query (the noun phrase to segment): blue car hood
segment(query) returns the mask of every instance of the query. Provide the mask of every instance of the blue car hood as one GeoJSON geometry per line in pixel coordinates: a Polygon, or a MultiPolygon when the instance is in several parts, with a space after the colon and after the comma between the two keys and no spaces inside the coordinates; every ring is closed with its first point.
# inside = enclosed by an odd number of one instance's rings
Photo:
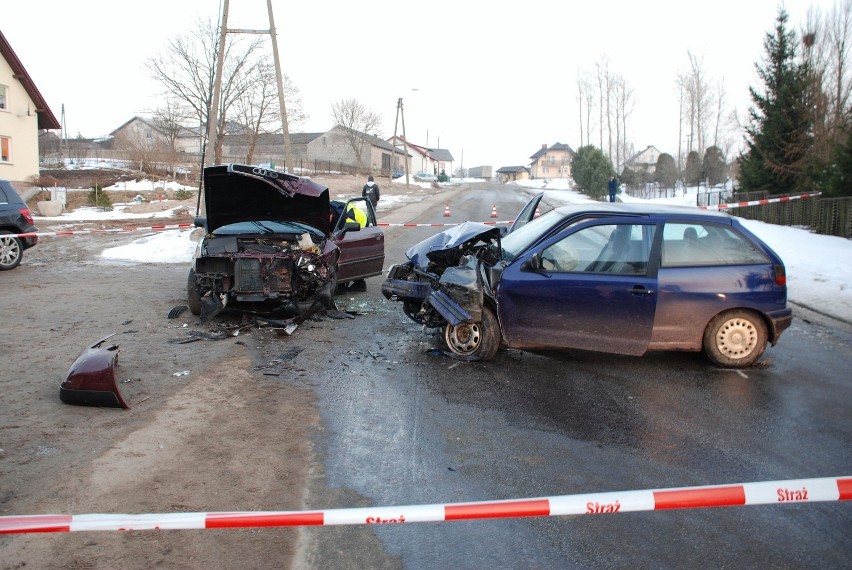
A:
{"type": "Polygon", "coordinates": [[[497,240],[498,247],[501,234],[500,228],[476,222],[468,221],[437,234],[411,247],[406,253],[407,258],[418,267],[425,270],[430,262],[429,254],[459,248],[460,246],[473,245],[480,242],[487,242],[491,240],[497,240]]]}

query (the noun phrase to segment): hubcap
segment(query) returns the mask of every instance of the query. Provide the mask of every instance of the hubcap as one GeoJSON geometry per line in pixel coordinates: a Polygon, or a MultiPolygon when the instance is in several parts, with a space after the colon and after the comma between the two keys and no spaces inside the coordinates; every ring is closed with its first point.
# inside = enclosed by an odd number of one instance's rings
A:
{"type": "Polygon", "coordinates": [[[468,354],[476,350],[481,341],[481,331],[478,324],[463,323],[455,327],[447,324],[445,335],[448,347],[454,352],[458,354],[468,354]]]}
{"type": "Polygon", "coordinates": [[[757,344],[758,336],[756,328],[749,320],[740,318],[735,318],[727,321],[721,326],[716,335],[716,343],[720,352],[729,358],[745,358],[754,350],[757,344]]]}
{"type": "Polygon", "coordinates": [[[20,254],[20,249],[16,240],[11,238],[0,238],[0,265],[10,265],[15,262],[20,254]]]}

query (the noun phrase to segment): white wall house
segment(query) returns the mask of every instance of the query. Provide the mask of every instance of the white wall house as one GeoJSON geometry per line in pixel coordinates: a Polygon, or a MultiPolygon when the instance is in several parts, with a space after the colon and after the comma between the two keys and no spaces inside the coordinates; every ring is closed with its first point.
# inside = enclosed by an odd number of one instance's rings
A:
{"type": "Polygon", "coordinates": [[[58,122],[5,37],[0,31],[0,179],[22,182],[31,177],[39,174],[39,130],[61,128],[58,122]]]}

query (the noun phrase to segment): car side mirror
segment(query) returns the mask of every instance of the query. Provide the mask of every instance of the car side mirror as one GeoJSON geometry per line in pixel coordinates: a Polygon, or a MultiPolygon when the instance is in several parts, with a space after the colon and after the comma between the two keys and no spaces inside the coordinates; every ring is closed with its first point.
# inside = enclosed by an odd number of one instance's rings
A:
{"type": "Polygon", "coordinates": [[[542,266],[540,253],[534,253],[531,258],[522,264],[520,269],[523,271],[535,272],[539,272],[542,270],[542,266]]]}
{"type": "Polygon", "coordinates": [[[356,221],[347,220],[344,224],[342,228],[337,232],[337,236],[341,238],[347,233],[351,231],[360,231],[361,227],[359,223],[356,221]]]}
{"type": "Polygon", "coordinates": [[[193,221],[193,225],[196,227],[205,227],[206,225],[206,217],[200,216],[196,216],[193,221]]]}

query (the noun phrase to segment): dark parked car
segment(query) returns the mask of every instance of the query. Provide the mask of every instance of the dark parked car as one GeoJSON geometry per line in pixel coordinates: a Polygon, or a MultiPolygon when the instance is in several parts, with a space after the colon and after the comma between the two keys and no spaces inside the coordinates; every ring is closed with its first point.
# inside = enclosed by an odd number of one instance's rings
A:
{"type": "Polygon", "coordinates": [[[188,279],[188,304],[193,313],[207,319],[228,306],[248,312],[285,316],[303,316],[320,307],[332,308],[337,284],[381,274],[384,262],[384,234],[376,224],[375,214],[368,199],[356,198],[334,210],[330,202],[328,189],[308,179],[269,169],[233,164],[207,167],[204,171],[204,194],[206,217],[196,218],[195,225],[205,228],[205,234],[198,245],[188,279]],[[361,209],[357,216],[349,209],[361,209]]]}
{"type": "Polygon", "coordinates": [[[38,236],[14,237],[14,234],[36,233],[38,229],[33,223],[33,218],[30,210],[8,181],[0,180],[0,270],[9,270],[18,266],[22,259],[24,251],[36,245],[38,241],[38,236]]]}
{"type": "Polygon", "coordinates": [[[407,252],[408,262],[392,267],[381,290],[387,298],[402,301],[404,313],[417,323],[430,327],[442,327],[445,344],[454,355],[465,360],[490,360],[501,346],[530,350],[570,348],[632,355],[661,350],[704,351],[714,363],[729,367],[748,367],[760,358],[768,342],[774,345],[793,318],[786,302],[786,274],[782,259],[730,215],[671,206],[597,203],[559,207],[534,219],[541,196],[530,201],[505,237],[494,227],[468,221],[415,245],[407,252]]]}

